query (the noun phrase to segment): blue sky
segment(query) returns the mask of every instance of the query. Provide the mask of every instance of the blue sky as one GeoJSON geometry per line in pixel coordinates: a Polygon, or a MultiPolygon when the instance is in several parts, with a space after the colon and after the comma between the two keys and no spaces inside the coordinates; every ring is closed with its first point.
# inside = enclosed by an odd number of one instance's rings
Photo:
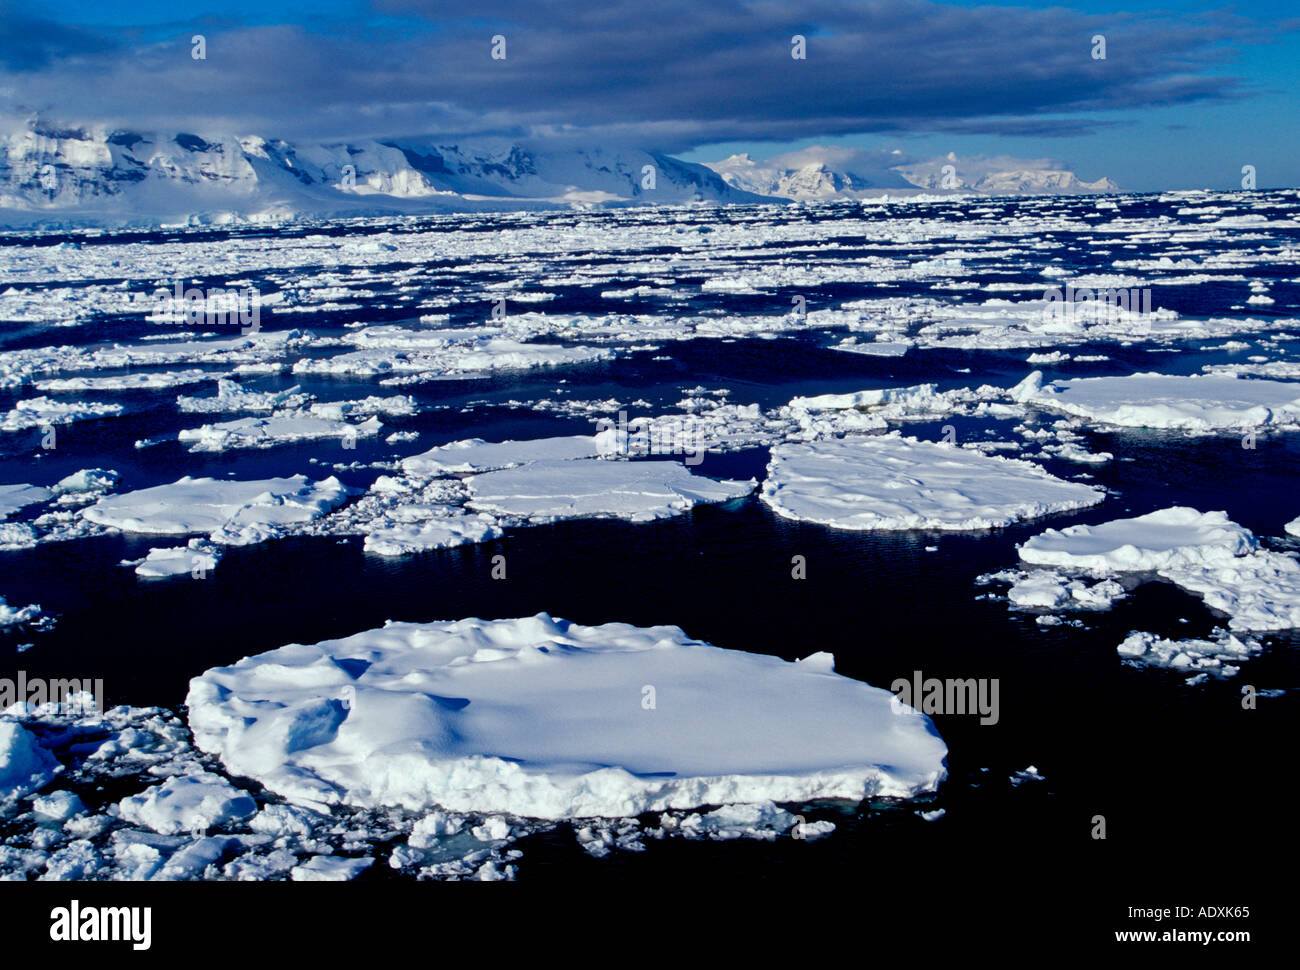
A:
{"type": "Polygon", "coordinates": [[[1059,159],[1087,180],[1109,175],[1128,190],[1240,186],[1242,165],[1255,165],[1260,187],[1300,184],[1300,2],[1263,0],[1233,5],[1186,0],[1149,4],[1119,0],[1079,0],[1051,6],[1007,0],[995,5],[959,0],[610,0],[586,7],[571,0],[318,0],[135,0],[129,4],[83,0],[0,0],[0,113],[13,120],[38,115],[60,123],[296,137],[561,138],[602,145],[631,144],[706,162],[741,150],[760,158],[818,144],[902,151],[912,157],[992,155],[1059,159]],[[494,32],[507,36],[507,60],[493,62],[488,52],[494,32]],[[790,36],[808,36],[807,59],[790,59],[790,36]],[[190,58],[190,36],[207,37],[207,59],[190,58]],[[1091,36],[1106,35],[1106,60],[1091,58],[1091,36]]]}

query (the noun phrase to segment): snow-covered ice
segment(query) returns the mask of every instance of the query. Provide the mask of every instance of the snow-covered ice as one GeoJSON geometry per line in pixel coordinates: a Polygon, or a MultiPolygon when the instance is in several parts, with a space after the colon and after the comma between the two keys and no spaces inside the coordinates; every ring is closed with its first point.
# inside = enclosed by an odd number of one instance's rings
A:
{"type": "Polygon", "coordinates": [[[492,443],[479,439],[461,440],[438,446],[420,454],[402,460],[402,468],[409,473],[430,476],[464,473],[468,474],[499,470],[540,460],[563,460],[595,457],[600,453],[595,438],[591,436],[562,437],[492,443]]]}
{"type": "Polygon", "coordinates": [[[0,807],[44,786],[63,769],[56,760],[44,749],[30,731],[17,722],[5,719],[0,721],[0,807]]]}
{"type": "Polygon", "coordinates": [[[72,423],[78,421],[117,416],[125,412],[124,406],[116,403],[102,403],[90,401],[58,401],[48,397],[40,397],[18,401],[0,422],[0,431],[18,431],[72,423]]]}
{"type": "Polygon", "coordinates": [[[53,496],[52,490],[43,487],[26,484],[13,484],[11,485],[0,485],[0,519],[6,518],[11,514],[25,507],[50,500],[53,496]]]}
{"type": "Polygon", "coordinates": [[[89,521],[127,532],[180,535],[210,532],[212,541],[233,546],[280,536],[293,527],[321,517],[344,501],[349,491],[334,477],[316,483],[301,475],[288,478],[241,481],[183,477],[178,482],[104,497],[80,513],[89,521]]]}
{"type": "Polygon", "coordinates": [[[891,434],[775,446],[762,491],[762,500],[783,517],[852,530],[979,530],[1006,526],[1020,520],[1095,505],[1105,497],[1099,489],[1062,480],[1031,463],[891,434]]]}
{"type": "Polygon", "coordinates": [[[875,795],[909,796],[933,789],[944,776],[945,747],[926,717],[908,708],[893,714],[890,693],[813,666],[713,647],[669,626],[642,628],[616,623],[587,627],[540,615],[513,620],[400,623],[312,646],[289,645],[192,679],[187,704],[197,745],[218,755],[227,768],[303,804],[401,805],[411,809],[502,812],[531,817],[618,816],[711,804],[875,795]]]}
{"type": "Polygon", "coordinates": [[[1180,429],[1203,433],[1270,426],[1293,428],[1300,426],[1300,384],[1241,378],[1222,374],[1181,376],[1146,373],[1123,377],[1099,377],[1057,381],[1044,387],[1030,399],[1034,405],[1111,426],[1180,429]]]}
{"type": "Polygon", "coordinates": [[[1154,666],[1167,667],[1191,673],[1225,677],[1235,675],[1240,669],[1235,665],[1262,651],[1262,645],[1254,639],[1241,639],[1225,631],[1217,630],[1213,639],[1194,639],[1168,640],[1151,633],[1133,631],[1117,648],[1117,652],[1128,663],[1139,666],[1154,666]]]}
{"type": "Polygon", "coordinates": [[[207,540],[195,537],[184,547],[152,548],[144,559],[134,564],[136,575],[146,578],[168,578],[187,575],[203,575],[215,569],[224,551],[221,547],[207,540]]]}
{"type": "Polygon", "coordinates": [[[471,495],[468,505],[471,509],[517,518],[536,524],[574,518],[617,517],[638,523],[683,513],[698,504],[719,503],[748,495],[755,488],[755,482],[719,481],[692,474],[682,463],[668,461],[612,461],[580,459],[572,460],[543,460],[472,476],[465,481],[471,495]]]}
{"type": "Polygon", "coordinates": [[[1155,574],[1201,597],[1208,607],[1228,615],[1232,631],[1269,631],[1300,627],[1300,563],[1286,555],[1260,547],[1255,535],[1219,511],[1203,513],[1189,507],[1172,507],[1133,518],[1049,530],[1026,541],[1019,549],[1020,559],[1029,564],[1086,571],[1095,576],[1111,576],[1123,573],[1155,574]]]}
{"type": "Polygon", "coordinates": [[[124,799],[118,804],[122,817],[164,835],[171,835],[201,829],[213,828],[249,817],[256,809],[256,804],[249,794],[236,788],[220,776],[205,772],[172,778],[141,793],[124,799]]]}

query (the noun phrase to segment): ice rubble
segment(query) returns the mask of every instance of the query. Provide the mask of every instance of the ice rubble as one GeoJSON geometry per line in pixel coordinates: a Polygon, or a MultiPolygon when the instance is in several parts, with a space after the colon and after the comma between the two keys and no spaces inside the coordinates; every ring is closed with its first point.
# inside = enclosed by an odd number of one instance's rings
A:
{"type": "Polygon", "coordinates": [[[193,678],[187,700],[196,745],[219,756],[227,768],[307,806],[343,804],[490,812],[549,819],[625,815],[697,805],[875,795],[907,796],[933,789],[944,776],[945,747],[927,718],[909,708],[893,714],[890,694],[823,669],[710,646],[668,626],[642,628],[616,623],[587,627],[540,615],[512,620],[400,623],[312,646],[290,645],[193,678]]]}
{"type": "Polygon", "coordinates": [[[300,474],[289,478],[237,481],[184,477],[177,482],[105,497],[80,512],[90,522],[128,532],[181,535],[210,532],[212,542],[227,545],[241,545],[283,535],[286,531],[322,516],[343,502],[349,490],[333,477],[315,483],[300,474]]]}
{"type": "Polygon", "coordinates": [[[760,497],[782,517],[852,530],[897,530],[920,529],[973,530],[1003,527],[1019,520],[1098,504],[1105,496],[1100,489],[1064,481],[1028,462],[983,454],[949,445],[902,437],[897,434],[775,446],[760,497]]]}
{"type": "Polygon", "coordinates": [[[1141,373],[1130,376],[1086,378],[1053,382],[1028,398],[1035,406],[1112,426],[1181,429],[1202,433],[1268,426],[1288,428],[1300,427],[1300,384],[1241,378],[1225,374],[1182,376],[1141,373]]]}
{"type": "Polygon", "coordinates": [[[1258,640],[1239,638],[1236,634],[1300,628],[1300,565],[1292,556],[1262,548],[1254,534],[1219,511],[1203,513],[1190,507],[1171,507],[1136,517],[1048,530],[1027,540],[1018,550],[1021,561],[1035,568],[1025,572],[1009,571],[980,578],[984,581],[1001,580],[1013,583],[1007,597],[1016,607],[1049,610],[1074,609],[1106,609],[1125,592],[1116,579],[1127,578],[1130,585],[1157,576],[1201,597],[1208,607],[1228,616],[1228,631],[1219,631],[1210,639],[1167,640],[1150,633],[1133,631],[1117,650],[1129,662],[1186,669],[1229,677],[1239,669],[1230,662],[1243,660],[1263,649],[1258,640]]]}
{"type": "Polygon", "coordinates": [[[200,397],[178,396],[177,403],[179,410],[184,413],[213,413],[243,411],[274,411],[278,409],[300,407],[307,402],[307,395],[302,394],[299,386],[277,391],[261,392],[248,391],[236,381],[222,378],[217,381],[218,391],[216,397],[200,397]]]}
{"type": "Polygon", "coordinates": [[[0,595],[0,629],[38,621],[44,614],[39,604],[33,604],[23,607],[15,607],[9,605],[5,596],[0,595]]]}
{"type": "Polygon", "coordinates": [[[447,376],[476,374],[506,369],[525,369],[569,365],[607,359],[613,356],[610,349],[525,342],[495,333],[492,327],[461,331],[405,331],[385,326],[359,331],[344,338],[358,349],[326,357],[303,358],[293,365],[293,373],[301,375],[333,374],[360,377],[383,377],[385,384],[415,383],[447,376]],[[379,335],[369,335],[370,329],[378,329],[379,335]]]}
{"type": "Polygon", "coordinates": [[[62,402],[44,396],[18,401],[0,423],[0,431],[18,431],[72,423],[77,421],[119,416],[124,413],[125,408],[119,404],[84,401],[62,402]]]}
{"type": "Polygon", "coordinates": [[[1165,667],[1194,674],[1188,683],[1200,683],[1209,676],[1228,677],[1240,672],[1237,664],[1262,651],[1262,645],[1254,639],[1241,639],[1225,631],[1216,630],[1213,639],[1194,639],[1168,640],[1148,632],[1131,632],[1117,648],[1118,654],[1130,665],[1165,667]]]}
{"type": "Polygon", "coordinates": [[[42,747],[32,733],[20,724],[7,720],[0,720],[0,807],[5,807],[17,799],[48,784],[62,769],[57,760],[42,747]]]}

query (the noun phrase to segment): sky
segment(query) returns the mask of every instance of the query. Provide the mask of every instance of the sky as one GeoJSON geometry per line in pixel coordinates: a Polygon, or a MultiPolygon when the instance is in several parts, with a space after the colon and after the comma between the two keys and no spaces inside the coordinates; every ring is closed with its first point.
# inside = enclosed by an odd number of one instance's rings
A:
{"type": "Polygon", "coordinates": [[[706,162],[744,151],[759,159],[816,145],[903,153],[917,159],[949,154],[1056,159],[1086,180],[1109,176],[1127,191],[1241,187],[1243,165],[1254,165],[1258,187],[1300,186],[1300,0],[1251,0],[1233,5],[1199,0],[1066,0],[1061,4],[913,0],[563,0],[132,0],[0,0],[0,119],[13,124],[38,115],[45,123],[309,139],[424,138],[442,143],[474,138],[547,139],[603,147],[634,146],[706,162]],[[795,34],[806,37],[804,59],[791,57],[795,34]],[[505,58],[492,58],[493,35],[505,37],[505,58]],[[206,57],[195,60],[193,36],[203,35],[206,57]],[[1105,58],[1095,58],[1097,34],[1105,38],[1105,58]]]}

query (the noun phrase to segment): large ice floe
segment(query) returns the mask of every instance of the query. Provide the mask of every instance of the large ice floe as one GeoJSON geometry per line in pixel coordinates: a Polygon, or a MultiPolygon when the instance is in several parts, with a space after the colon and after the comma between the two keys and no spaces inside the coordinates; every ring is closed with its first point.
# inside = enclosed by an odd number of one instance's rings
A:
{"type": "Polygon", "coordinates": [[[784,444],[774,447],[761,499],[783,517],[851,530],[979,530],[1006,526],[1020,520],[1090,506],[1103,500],[1105,492],[1089,486],[1065,481],[1028,462],[987,455],[946,444],[907,438],[897,434],[784,444]]]}
{"type": "Polygon", "coordinates": [[[301,475],[286,478],[239,481],[184,477],[177,482],[104,497],[80,512],[90,522],[132,533],[185,535],[208,532],[213,542],[228,545],[242,545],[275,537],[322,516],[342,503],[348,495],[348,488],[332,477],[316,483],[301,475]]]}
{"type": "Polygon", "coordinates": [[[935,788],[945,775],[945,746],[924,714],[892,704],[893,694],[832,673],[829,654],[796,663],[710,646],[670,626],[643,628],[617,623],[585,627],[542,614],[511,620],[401,623],[310,646],[293,644],[193,678],[187,700],[195,743],[218,757],[232,774],[251,777],[292,800],[317,808],[337,804],[492,812],[551,819],[593,816],[621,817],[709,804],[912,795],[935,788]]]}
{"type": "Polygon", "coordinates": [[[1239,378],[1225,374],[1180,376],[1145,373],[1122,377],[1100,377],[1055,381],[1027,398],[1035,406],[1112,426],[1187,430],[1201,433],[1263,427],[1300,428],[1300,384],[1265,380],[1239,378]]]}

